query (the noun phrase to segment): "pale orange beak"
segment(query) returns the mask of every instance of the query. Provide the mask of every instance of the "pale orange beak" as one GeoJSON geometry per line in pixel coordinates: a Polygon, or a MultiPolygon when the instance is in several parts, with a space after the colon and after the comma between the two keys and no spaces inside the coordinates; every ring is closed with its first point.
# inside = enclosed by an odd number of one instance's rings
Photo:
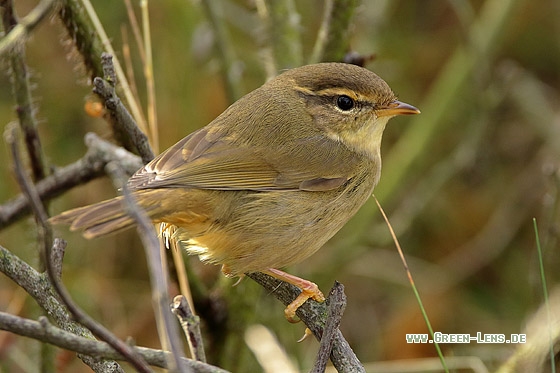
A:
{"type": "Polygon", "coordinates": [[[419,114],[420,110],[413,106],[402,102],[397,100],[395,100],[383,108],[376,110],[377,117],[389,116],[404,115],[412,115],[419,114]]]}

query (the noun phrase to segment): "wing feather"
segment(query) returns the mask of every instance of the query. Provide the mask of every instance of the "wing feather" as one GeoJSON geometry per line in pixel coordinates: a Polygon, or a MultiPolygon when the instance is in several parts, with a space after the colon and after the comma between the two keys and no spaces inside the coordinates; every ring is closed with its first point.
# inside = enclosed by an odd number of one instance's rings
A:
{"type": "Polygon", "coordinates": [[[349,161],[344,164],[329,164],[329,158],[340,160],[340,156],[323,157],[330,152],[318,152],[316,147],[325,146],[333,147],[332,143],[326,144],[324,139],[300,139],[301,145],[296,151],[287,154],[283,148],[273,149],[237,143],[227,136],[222,136],[212,127],[207,126],[189,135],[167,150],[133,175],[128,182],[128,188],[133,189],[162,188],[174,188],[181,187],[220,190],[294,190],[323,191],[338,188],[350,179],[354,174],[355,166],[355,157],[348,157],[349,161]],[[317,154],[323,154],[319,160],[317,154]]]}

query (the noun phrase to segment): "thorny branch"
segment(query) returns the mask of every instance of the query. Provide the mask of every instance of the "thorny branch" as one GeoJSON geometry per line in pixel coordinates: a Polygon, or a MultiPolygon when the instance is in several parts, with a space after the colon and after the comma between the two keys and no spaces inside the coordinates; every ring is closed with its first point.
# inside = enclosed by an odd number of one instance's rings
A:
{"type": "MultiPolygon", "coordinates": [[[[44,160],[43,153],[39,136],[37,129],[38,126],[33,105],[32,100],[28,68],[26,62],[24,43],[19,43],[11,49],[7,56],[11,70],[12,88],[16,104],[15,108],[24,137],[25,142],[30,161],[33,178],[34,182],[41,179],[47,174],[47,168],[44,160]]],[[[2,22],[5,30],[11,33],[22,25],[17,20],[14,7],[13,0],[7,1],[0,1],[3,10],[2,15],[2,22]]],[[[51,1],[47,4],[43,3],[39,4],[32,12],[39,12],[37,18],[41,18],[47,15],[52,9],[54,2],[51,1]]]]}

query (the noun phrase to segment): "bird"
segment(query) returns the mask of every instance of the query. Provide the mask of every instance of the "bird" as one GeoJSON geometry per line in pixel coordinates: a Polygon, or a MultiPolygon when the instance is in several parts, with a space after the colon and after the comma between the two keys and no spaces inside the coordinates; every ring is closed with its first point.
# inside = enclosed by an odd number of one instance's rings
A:
{"type": "MultiPolygon", "coordinates": [[[[388,120],[394,116],[420,114],[418,109],[399,100],[385,81],[366,68],[344,63],[317,63],[287,70],[236,101],[208,125],[190,134],[163,152],[131,176],[126,186],[153,222],[174,228],[172,238],[205,262],[221,265],[223,273],[229,277],[239,277],[247,273],[262,272],[301,288],[301,293],[285,310],[286,319],[293,321],[298,308],[309,299],[321,302],[326,299],[315,283],[287,273],[281,270],[306,259],[322,247],[358,210],[372,194],[381,176],[381,139],[388,120]]],[[[79,230],[89,239],[117,232],[134,226],[134,221],[123,208],[123,196],[67,211],[50,219],[53,224],[69,224],[72,231],[79,230]]]]}

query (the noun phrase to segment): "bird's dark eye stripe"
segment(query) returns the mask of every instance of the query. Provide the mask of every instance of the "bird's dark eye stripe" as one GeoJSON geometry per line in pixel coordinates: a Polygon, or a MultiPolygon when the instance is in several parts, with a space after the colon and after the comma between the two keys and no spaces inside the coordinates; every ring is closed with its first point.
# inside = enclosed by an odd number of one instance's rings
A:
{"type": "Polygon", "coordinates": [[[350,97],[346,95],[341,95],[337,97],[336,101],[337,107],[344,111],[352,110],[351,109],[355,106],[355,101],[350,97]]]}

